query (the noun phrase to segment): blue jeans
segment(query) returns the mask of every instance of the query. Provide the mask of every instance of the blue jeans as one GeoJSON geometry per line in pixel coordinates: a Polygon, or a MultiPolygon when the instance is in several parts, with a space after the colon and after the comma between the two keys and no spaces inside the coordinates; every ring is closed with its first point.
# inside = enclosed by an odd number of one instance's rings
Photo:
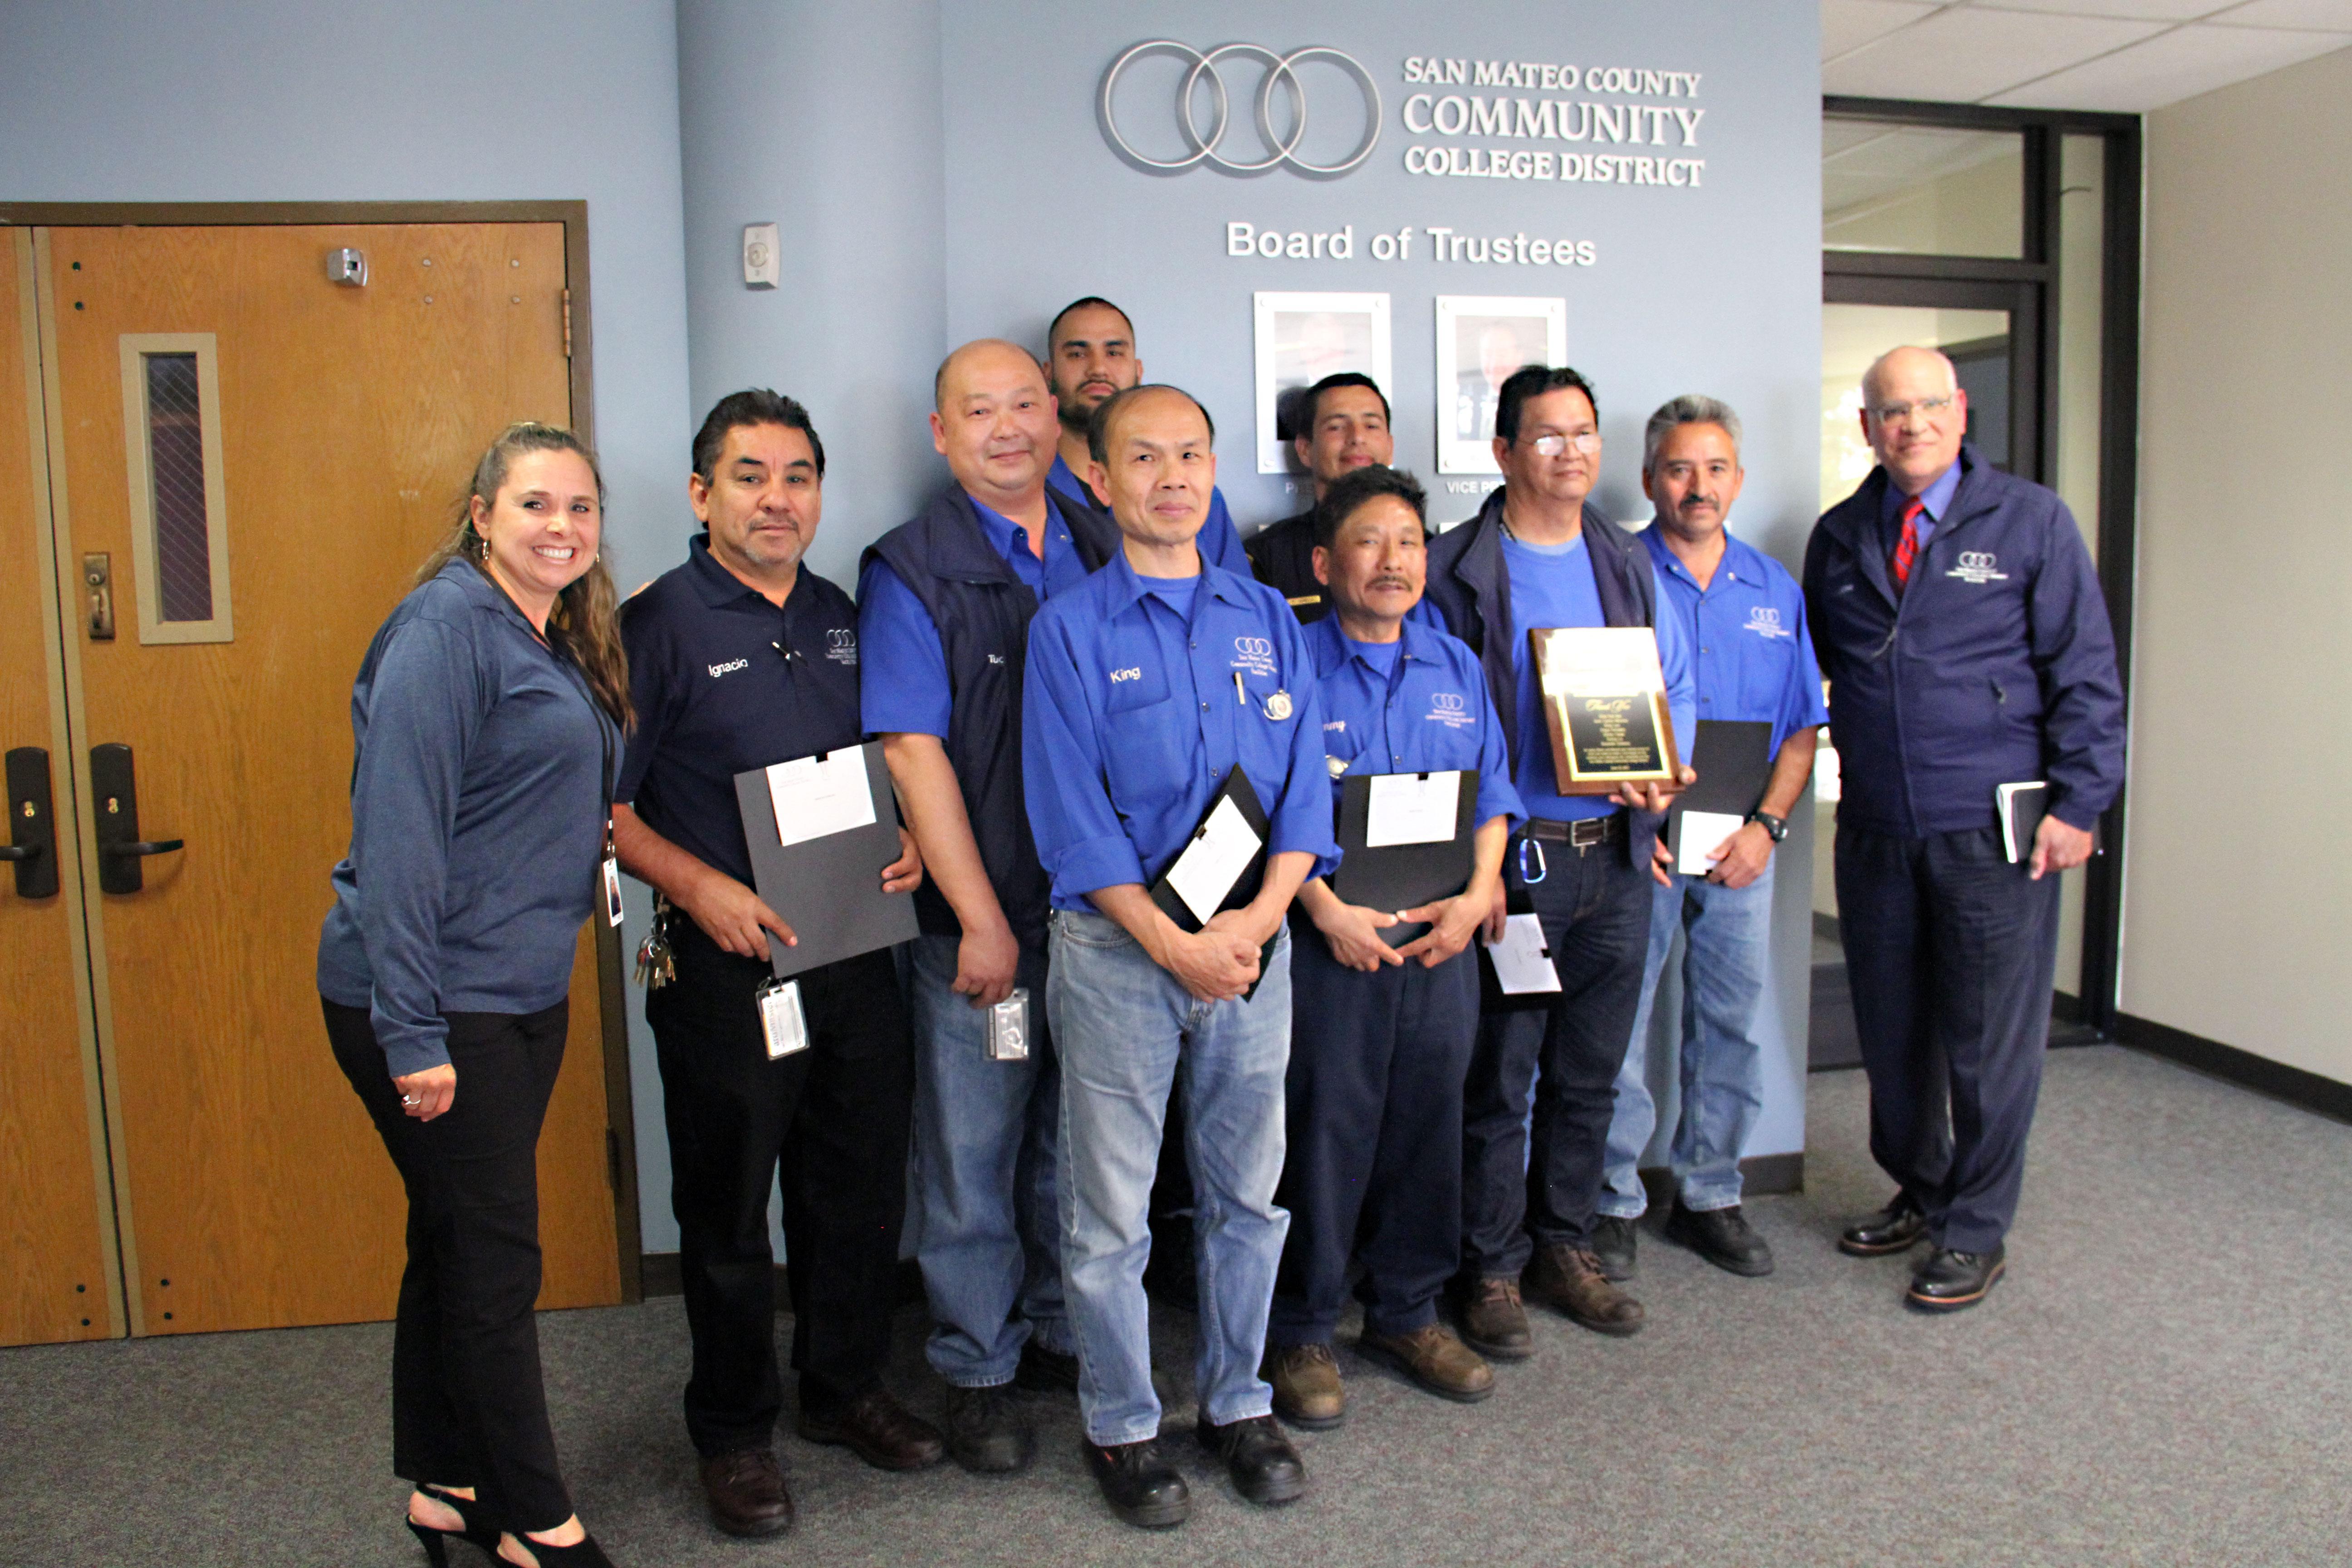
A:
{"type": "Polygon", "coordinates": [[[909,998],[916,1047],[914,1171],[916,1248],[935,1326],[926,1350],[930,1365],[949,1383],[964,1387],[997,1386],[1012,1380],[1025,1340],[1067,1354],[1055,1196],[1060,1075],[1045,1016],[1045,955],[1023,951],[1015,982],[1030,991],[1030,1056],[1020,1062],[988,1059],[989,1013],[953,991],[961,938],[925,934],[908,944],[909,998]]]}
{"type": "Polygon", "coordinates": [[[1275,1202],[1285,1154],[1285,1082],[1291,1015],[1288,931],[1280,934],[1254,997],[1210,1004],[1196,1000],[1118,924],[1098,915],[1056,911],[1050,938],[1046,1007],[1061,1058],[1063,1177],[1060,1193],[1065,1285],[1081,1366],[1079,1400],[1087,1438],[1105,1447],[1156,1437],[1162,1412],[1150,1378],[1148,1306],[1140,1278],[1150,1248],[1147,1215],[1170,1090],[1181,1072],[1187,1108],[1187,1150],[1195,1188],[1195,1247],[1199,1308],[1196,1383],[1201,1412],[1215,1425],[1269,1414],[1272,1390],[1256,1373],[1263,1356],[1271,1295],[1289,1217],[1275,1202]]]}
{"type": "Polygon", "coordinates": [[[1696,1212],[1737,1206],[1742,1199],[1739,1155],[1761,1111],[1761,1047],[1754,1030],[1768,959],[1773,877],[1769,864],[1748,888],[1734,889],[1696,877],[1675,875],[1669,887],[1655,887],[1641,1001],[1616,1088],[1600,1214],[1622,1218],[1639,1217],[1647,1205],[1636,1167],[1655,1126],[1656,1110],[1644,1068],[1657,988],[1679,932],[1685,939],[1679,1061],[1680,1110],[1669,1159],[1685,1207],[1696,1212]]]}

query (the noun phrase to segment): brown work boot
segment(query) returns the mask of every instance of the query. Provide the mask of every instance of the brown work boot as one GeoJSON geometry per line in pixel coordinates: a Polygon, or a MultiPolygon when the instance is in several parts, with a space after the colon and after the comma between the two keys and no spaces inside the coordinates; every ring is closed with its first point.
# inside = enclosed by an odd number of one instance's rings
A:
{"type": "Polygon", "coordinates": [[[1639,1332],[1646,1315],[1642,1305],[1606,1279],[1593,1252],[1556,1243],[1538,1243],[1521,1281],[1528,1296],[1558,1309],[1579,1324],[1598,1332],[1620,1336],[1639,1332]]]}
{"type": "Polygon", "coordinates": [[[1346,1394],[1331,1348],[1327,1342],[1269,1348],[1261,1374],[1272,1384],[1274,1411],[1285,1423],[1306,1430],[1322,1430],[1339,1426],[1344,1419],[1346,1394]]]}
{"type": "Polygon", "coordinates": [[[1381,1334],[1367,1328],[1359,1342],[1359,1352],[1388,1362],[1429,1393],[1460,1403],[1475,1403],[1487,1398],[1494,1391],[1494,1375],[1488,1363],[1444,1326],[1433,1322],[1400,1334],[1381,1334]]]}
{"type": "Polygon", "coordinates": [[[1499,1276],[1478,1279],[1465,1303],[1462,1319],[1463,1337],[1475,1349],[1488,1357],[1508,1361],[1524,1360],[1532,1353],[1532,1336],[1522,1303],[1518,1280],[1499,1276]]]}

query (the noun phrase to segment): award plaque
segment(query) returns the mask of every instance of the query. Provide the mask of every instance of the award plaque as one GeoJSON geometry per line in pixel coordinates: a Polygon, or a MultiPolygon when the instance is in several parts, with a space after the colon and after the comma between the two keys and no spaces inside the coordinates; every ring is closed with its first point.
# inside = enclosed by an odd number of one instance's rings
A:
{"type": "Polygon", "coordinates": [[[1607,795],[1625,784],[1674,783],[1679,779],[1679,762],[1654,636],[1648,627],[1604,628],[1538,628],[1528,633],[1546,714],[1559,788],[1562,795],[1607,795]]]}

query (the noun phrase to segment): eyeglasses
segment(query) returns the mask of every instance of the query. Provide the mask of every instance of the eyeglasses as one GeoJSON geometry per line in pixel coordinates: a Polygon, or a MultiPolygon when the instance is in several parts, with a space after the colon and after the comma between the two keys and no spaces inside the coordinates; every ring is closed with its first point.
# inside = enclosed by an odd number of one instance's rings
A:
{"type": "Polygon", "coordinates": [[[1601,437],[1595,432],[1585,432],[1571,436],[1554,433],[1534,437],[1530,444],[1534,451],[1545,458],[1558,458],[1572,447],[1579,454],[1589,457],[1598,453],[1601,443],[1601,437]]]}
{"type": "Polygon", "coordinates": [[[1937,418],[1952,410],[1956,395],[1948,394],[1910,403],[1891,403],[1873,407],[1869,411],[1874,419],[1881,423],[1908,422],[1915,417],[1931,419],[1937,418]]]}

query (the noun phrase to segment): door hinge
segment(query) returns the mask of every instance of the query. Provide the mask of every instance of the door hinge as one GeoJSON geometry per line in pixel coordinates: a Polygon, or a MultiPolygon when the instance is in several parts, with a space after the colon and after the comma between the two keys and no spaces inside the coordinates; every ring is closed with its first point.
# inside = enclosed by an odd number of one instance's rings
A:
{"type": "Polygon", "coordinates": [[[562,290],[562,352],[567,360],[572,356],[572,301],[568,287],[562,290]]]}

